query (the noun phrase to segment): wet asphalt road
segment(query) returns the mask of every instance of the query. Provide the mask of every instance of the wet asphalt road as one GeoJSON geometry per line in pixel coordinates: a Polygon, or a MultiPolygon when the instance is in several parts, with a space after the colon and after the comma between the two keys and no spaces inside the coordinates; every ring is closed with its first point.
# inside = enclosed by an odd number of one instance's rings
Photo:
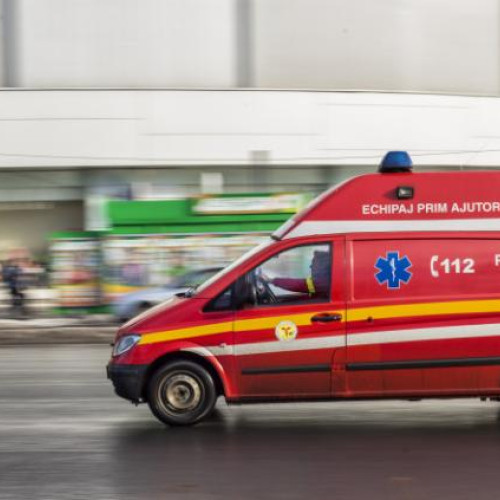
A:
{"type": "Polygon", "coordinates": [[[460,500],[497,499],[500,494],[500,403],[471,401],[329,403],[228,407],[220,401],[216,414],[207,422],[188,429],[167,428],[155,420],[144,405],[137,408],[114,395],[104,373],[109,350],[103,346],[24,347],[0,347],[0,499],[269,499],[447,499],[460,500]]]}

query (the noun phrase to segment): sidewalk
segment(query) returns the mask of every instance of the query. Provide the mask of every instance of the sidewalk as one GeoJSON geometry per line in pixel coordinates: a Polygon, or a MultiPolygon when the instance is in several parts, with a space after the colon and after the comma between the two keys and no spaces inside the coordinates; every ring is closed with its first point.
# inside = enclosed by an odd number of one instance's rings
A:
{"type": "Polygon", "coordinates": [[[111,315],[93,315],[78,317],[46,317],[39,315],[25,319],[10,319],[1,311],[0,316],[0,345],[39,344],[87,344],[91,343],[110,344],[119,326],[111,315]]]}
{"type": "Polygon", "coordinates": [[[31,288],[25,291],[26,297],[26,308],[28,312],[27,318],[21,320],[11,311],[10,296],[5,286],[0,281],[0,345],[39,344],[87,344],[91,343],[110,344],[119,326],[115,319],[110,315],[104,314],[86,315],[58,316],[53,312],[57,302],[57,291],[49,288],[31,288]]]}

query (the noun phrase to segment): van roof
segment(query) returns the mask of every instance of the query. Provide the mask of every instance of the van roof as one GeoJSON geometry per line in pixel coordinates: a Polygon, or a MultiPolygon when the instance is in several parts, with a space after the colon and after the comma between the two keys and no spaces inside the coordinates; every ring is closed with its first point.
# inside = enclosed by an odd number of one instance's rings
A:
{"type": "Polygon", "coordinates": [[[314,200],[301,212],[296,215],[274,233],[273,238],[282,239],[308,235],[375,232],[410,231],[500,231],[500,171],[452,171],[454,172],[396,173],[379,173],[362,175],[348,180],[330,189],[314,200]]]}

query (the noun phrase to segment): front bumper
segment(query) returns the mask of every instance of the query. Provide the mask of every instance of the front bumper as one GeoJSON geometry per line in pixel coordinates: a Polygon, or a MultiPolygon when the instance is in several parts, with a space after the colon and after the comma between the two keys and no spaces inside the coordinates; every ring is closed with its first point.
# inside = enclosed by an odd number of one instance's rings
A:
{"type": "Polygon", "coordinates": [[[112,381],[116,394],[121,397],[136,403],[143,401],[143,393],[148,365],[120,365],[111,363],[107,365],[107,378],[112,381]]]}

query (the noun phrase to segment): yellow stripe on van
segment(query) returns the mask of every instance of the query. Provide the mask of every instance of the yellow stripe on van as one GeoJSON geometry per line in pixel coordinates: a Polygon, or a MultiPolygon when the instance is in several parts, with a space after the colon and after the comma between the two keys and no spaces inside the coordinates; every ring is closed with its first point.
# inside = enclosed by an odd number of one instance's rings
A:
{"type": "Polygon", "coordinates": [[[453,314],[489,313],[500,312],[500,300],[478,300],[476,301],[465,301],[443,302],[424,303],[384,306],[380,306],[352,309],[348,310],[348,322],[364,320],[371,316],[374,319],[382,319],[408,317],[435,316],[453,314]]]}
{"type": "Polygon", "coordinates": [[[142,345],[174,340],[186,339],[187,338],[205,336],[231,331],[233,327],[233,322],[224,322],[222,323],[214,323],[201,326],[184,328],[182,329],[177,329],[146,334],[143,334],[139,343],[142,345]]]}
{"type": "MultiPolygon", "coordinates": [[[[205,336],[232,331],[233,327],[233,322],[225,322],[221,323],[213,323],[200,326],[143,334],[139,344],[143,345],[148,344],[174,340],[186,339],[192,337],[205,336]]],[[[275,327],[279,322],[285,320],[292,321],[299,326],[309,325],[312,316],[321,313],[312,311],[311,312],[293,315],[285,315],[250,319],[238,320],[234,322],[234,327],[236,331],[241,332],[246,331],[261,330],[275,327]]]]}
{"type": "MultiPolygon", "coordinates": [[[[500,312],[500,300],[479,300],[475,301],[463,301],[424,303],[383,306],[375,306],[363,308],[351,309],[348,312],[347,322],[366,320],[369,316],[375,319],[383,319],[409,317],[437,316],[453,314],[489,313],[500,312]]],[[[143,345],[167,341],[178,340],[211,335],[233,331],[233,322],[210,323],[199,326],[143,334],[139,343],[143,345]]],[[[310,325],[312,316],[321,313],[312,311],[306,313],[291,315],[284,315],[249,319],[235,320],[234,329],[239,332],[269,329],[274,327],[281,321],[286,320],[294,322],[298,326],[310,325]]],[[[343,311],[339,311],[343,316],[343,311]]],[[[343,317],[342,322],[346,321],[343,317]]]]}
{"type": "Polygon", "coordinates": [[[339,313],[343,315],[343,311],[309,311],[311,312],[293,315],[285,315],[252,319],[236,320],[235,323],[235,330],[239,332],[273,328],[281,321],[285,320],[294,322],[298,326],[311,325],[311,317],[317,314],[328,312],[333,314],[335,313],[339,313]]]}

